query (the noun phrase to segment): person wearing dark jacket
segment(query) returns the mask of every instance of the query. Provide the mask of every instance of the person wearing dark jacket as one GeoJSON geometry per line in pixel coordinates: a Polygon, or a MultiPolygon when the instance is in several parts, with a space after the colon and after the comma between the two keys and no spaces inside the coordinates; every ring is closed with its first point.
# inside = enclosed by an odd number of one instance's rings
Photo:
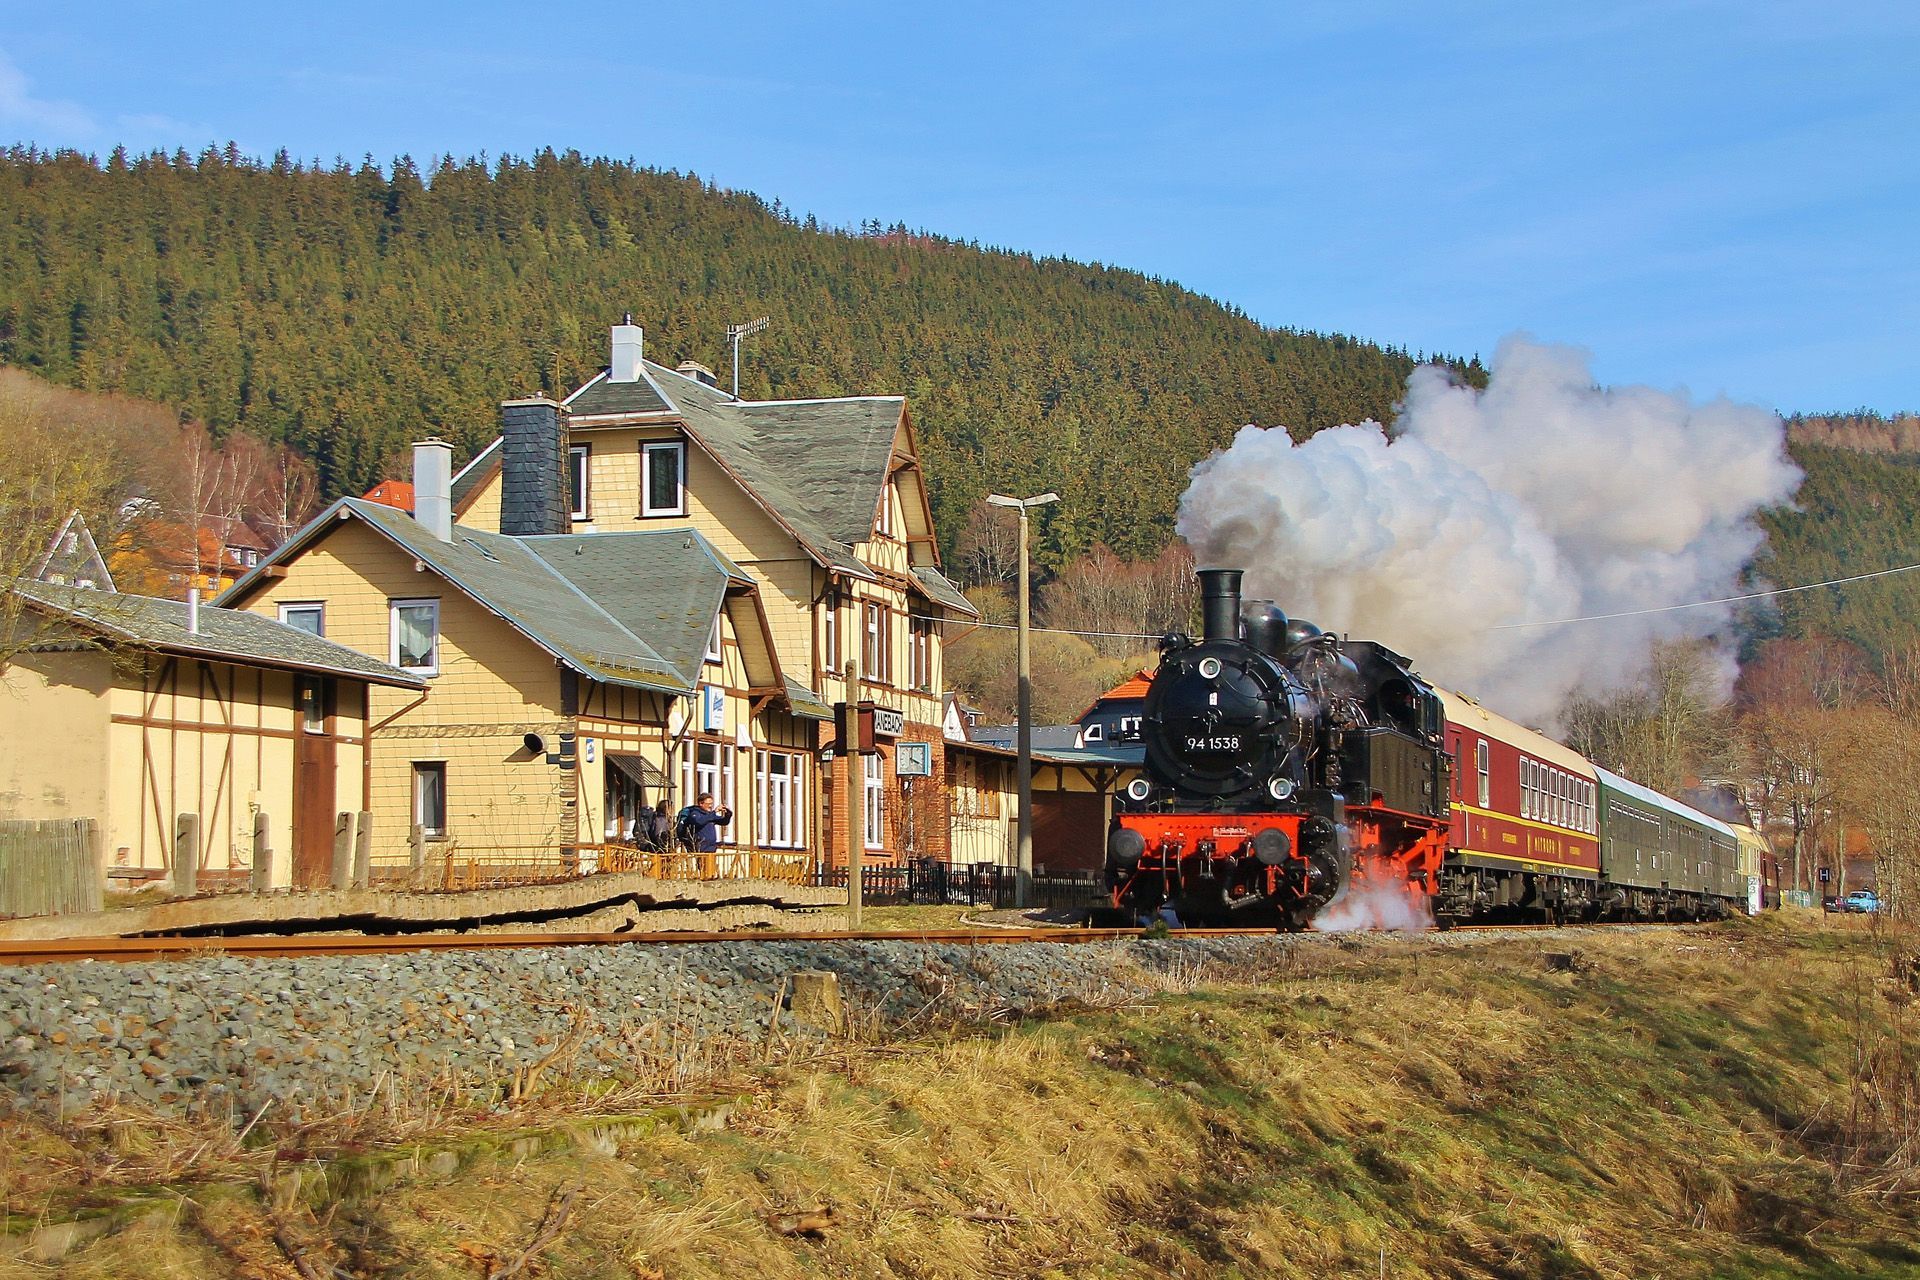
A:
{"type": "Polygon", "coordinates": [[[673,835],[674,820],[668,802],[663,800],[641,819],[639,836],[643,847],[655,851],[665,851],[670,847],[673,835]]]}
{"type": "Polygon", "coordinates": [[[732,816],[731,809],[717,808],[712,793],[702,793],[694,804],[682,810],[679,816],[681,837],[697,852],[716,851],[719,843],[718,828],[728,825],[732,816]]]}

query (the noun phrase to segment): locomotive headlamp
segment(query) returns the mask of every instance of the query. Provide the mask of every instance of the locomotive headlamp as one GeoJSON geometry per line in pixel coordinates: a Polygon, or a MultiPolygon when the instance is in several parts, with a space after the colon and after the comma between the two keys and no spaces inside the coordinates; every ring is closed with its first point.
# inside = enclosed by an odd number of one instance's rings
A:
{"type": "Polygon", "coordinates": [[[1137,778],[1128,783],[1125,793],[1129,799],[1139,803],[1147,800],[1151,793],[1151,785],[1145,778],[1137,778]]]}
{"type": "Polygon", "coordinates": [[[1222,668],[1219,659],[1214,657],[1208,657],[1201,660],[1198,666],[1199,674],[1205,679],[1213,679],[1218,677],[1222,668]]]}
{"type": "Polygon", "coordinates": [[[1291,779],[1284,777],[1274,777],[1269,783],[1267,788],[1272,798],[1278,801],[1284,801],[1294,793],[1294,784],[1291,779]]]}

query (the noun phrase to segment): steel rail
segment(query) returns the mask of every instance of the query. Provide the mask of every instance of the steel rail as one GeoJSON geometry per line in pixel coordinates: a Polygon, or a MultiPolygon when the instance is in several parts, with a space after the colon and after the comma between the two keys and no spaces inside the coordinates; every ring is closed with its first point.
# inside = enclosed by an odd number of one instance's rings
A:
{"type": "MultiPolygon", "coordinates": [[[[1115,928],[1061,928],[1015,929],[988,928],[893,931],[685,931],[650,933],[520,933],[369,935],[358,934],[217,936],[0,940],[0,964],[22,965],[76,961],[137,962],[216,956],[259,958],[395,954],[416,952],[653,944],[875,941],[980,945],[1040,942],[1068,944],[1137,939],[1147,935],[1144,930],[1115,928]]],[[[1174,937],[1277,936],[1276,929],[1225,928],[1178,930],[1174,937]]]]}

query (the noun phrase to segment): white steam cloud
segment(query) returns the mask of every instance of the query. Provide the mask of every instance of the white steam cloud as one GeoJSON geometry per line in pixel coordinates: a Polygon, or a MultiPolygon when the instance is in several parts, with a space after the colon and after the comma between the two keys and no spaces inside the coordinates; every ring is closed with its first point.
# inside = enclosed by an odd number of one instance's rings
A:
{"type": "Polygon", "coordinates": [[[1644,665],[1649,637],[1710,636],[1727,621],[1727,607],[1693,609],[1600,623],[1499,630],[1507,625],[1677,604],[1727,595],[1763,539],[1753,515],[1792,496],[1802,476],[1786,455],[1783,423],[1770,410],[1719,399],[1703,403],[1645,387],[1597,388],[1584,351],[1512,337],[1500,344],[1485,392],[1457,384],[1438,366],[1414,370],[1392,443],[1376,422],[1325,429],[1297,446],[1282,428],[1243,427],[1229,447],[1195,466],[1177,524],[1202,564],[1245,568],[1247,597],[1275,599],[1289,614],[1406,652],[1430,679],[1477,695],[1508,715],[1537,724],[1549,721],[1570,688],[1613,686],[1644,665]]]}

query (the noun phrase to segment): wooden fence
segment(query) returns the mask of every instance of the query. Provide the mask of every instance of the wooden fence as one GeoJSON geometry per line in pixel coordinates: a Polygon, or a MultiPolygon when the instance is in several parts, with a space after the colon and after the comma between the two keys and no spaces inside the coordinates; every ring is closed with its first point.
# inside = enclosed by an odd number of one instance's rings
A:
{"type": "Polygon", "coordinates": [[[99,911],[103,905],[104,872],[98,826],[94,819],[64,819],[56,820],[0,820],[0,917],[99,911]]]}

